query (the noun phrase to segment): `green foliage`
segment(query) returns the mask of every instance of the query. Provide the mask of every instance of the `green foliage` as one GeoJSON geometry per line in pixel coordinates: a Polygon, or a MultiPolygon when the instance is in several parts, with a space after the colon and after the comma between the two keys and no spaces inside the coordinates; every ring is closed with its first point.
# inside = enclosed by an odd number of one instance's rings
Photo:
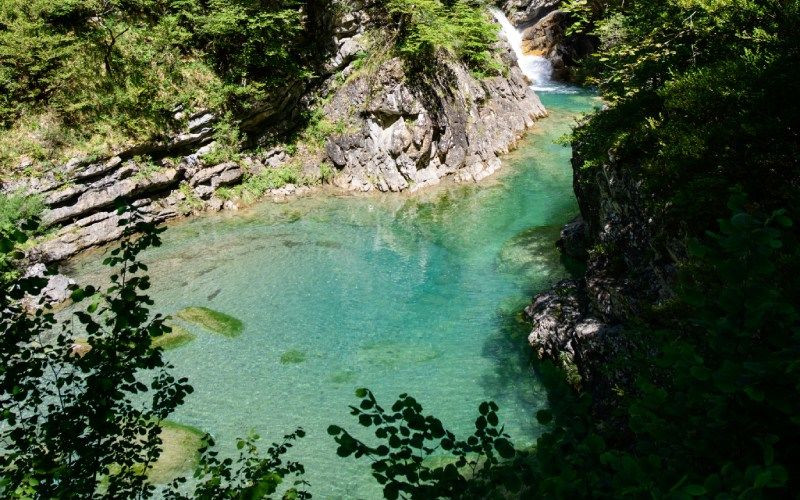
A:
{"type": "Polygon", "coordinates": [[[18,277],[20,269],[20,262],[25,256],[21,249],[33,236],[41,232],[41,226],[39,222],[39,218],[44,209],[44,202],[38,196],[28,196],[21,193],[6,195],[0,195],[0,285],[5,286],[18,277]]]}
{"type": "Polygon", "coordinates": [[[460,440],[443,426],[442,422],[434,417],[423,413],[423,407],[413,398],[403,393],[387,412],[368,389],[357,389],[356,394],[361,400],[358,407],[351,406],[351,414],[356,416],[361,426],[373,429],[379,444],[372,446],[357,438],[339,426],[333,425],[327,429],[338,445],[337,454],[342,457],[369,458],[375,480],[382,485],[385,499],[393,500],[399,498],[490,498],[502,494],[520,494],[523,485],[519,478],[527,469],[524,453],[519,455],[499,425],[497,404],[487,401],[480,405],[474,433],[465,440],[460,440]]]}
{"type": "Polygon", "coordinates": [[[335,175],[334,167],[328,162],[323,162],[320,166],[320,180],[324,183],[331,183],[335,175]]]}
{"type": "Polygon", "coordinates": [[[133,158],[133,160],[138,170],[133,178],[142,180],[151,178],[151,177],[162,169],[161,165],[155,163],[148,157],[144,158],[137,156],[133,158]]]}
{"type": "Polygon", "coordinates": [[[245,109],[268,97],[275,88],[310,77],[303,65],[304,49],[302,38],[304,19],[300,1],[293,0],[262,1],[252,0],[173,1],[141,0],[90,0],[85,2],[52,0],[9,0],[0,5],[0,126],[1,166],[5,171],[24,155],[38,162],[49,160],[60,162],[67,156],[96,149],[107,154],[108,149],[155,138],[179,126],[171,116],[177,105],[190,109],[215,108],[245,109]]]}
{"type": "MultiPolygon", "coordinates": [[[[597,202],[597,180],[613,176],[635,186],[635,199],[628,202],[648,224],[649,246],[662,255],[671,255],[679,269],[674,299],[629,321],[619,338],[620,352],[605,364],[609,375],[624,373],[629,379],[592,404],[588,393],[575,393],[564,380],[564,373],[547,364],[542,369],[552,407],[546,418],[552,427],[537,441],[537,489],[539,495],[560,497],[623,496],[749,498],[795,496],[800,458],[794,445],[800,436],[797,353],[800,348],[800,284],[797,280],[800,257],[796,227],[798,199],[798,107],[789,90],[798,77],[800,9],[799,2],[700,0],[587,2],[575,0],[565,6],[600,39],[600,51],[584,63],[583,76],[599,88],[609,107],[589,118],[573,135],[574,154],[582,170],[576,189],[591,203],[597,202]],[[688,241],[684,251],[674,251],[678,241],[688,241]],[[719,230],[708,231],[717,219],[719,230]]],[[[620,259],[622,242],[605,240],[594,249],[595,259],[620,259]]],[[[621,260],[618,272],[624,276],[628,268],[621,260]]]]}
{"type": "Polygon", "coordinates": [[[237,162],[240,158],[240,152],[242,145],[242,140],[238,129],[233,123],[232,115],[229,112],[221,121],[215,124],[214,139],[214,148],[208,153],[202,157],[202,161],[208,165],[214,165],[232,161],[237,162]]]}
{"type": "Polygon", "coordinates": [[[178,211],[183,215],[189,215],[204,208],[204,203],[197,195],[189,184],[188,182],[182,182],[179,186],[179,192],[183,195],[183,199],[178,203],[178,211]]]}
{"type": "Polygon", "coordinates": [[[433,64],[436,53],[442,51],[465,62],[479,75],[500,73],[500,65],[493,54],[493,45],[497,41],[498,27],[490,20],[485,2],[468,0],[445,1],[439,0],[387,0],[386,5],[391,16],[397,38],[396,42],[399,53],[413,62],[424,64],[433,64]]]}
{"type": "Polygon", "coordinates": [[[800,76],[799,6],[797,1],[779,2],[673,0],[664,2],[606,2],[603,9],[587,7],[586,2],[570,2],[575,7],[581,7],[595,34],[601,38],[601,50],[584,62],[583,75],[589,83],[597,85],[610,106],[575,131],[575,154],[588,169],[608,165],[610,151],[616,165],[625,165],[633,182],[642,182],[645,217],[663,221],[669,232],[683,230],[697,236],[726,214],[727,189],[740,184],[755,202],[769,209],[796,207],[800,172],[796,159],[800,154],[800,106],[790,90],[800,76]]]}
{"type": "Polygon", "coordinates": [[[41,196],[33,195],[26,195],[22,193],[14,193],[12,194],[0,194],[0,228],[8,229],[13,228],[20,228],[27,222],[38,219],[42,214],[45,208],[44,202],[41,196]]]}
{"type": "Polygon", "coordinates": [[[781,210],[768,215],[746,211],[742,194],[736,194],[730,203],[734,215],[720,221],[720,230],[691,245],[693,260],[682,270],[677,297],[669,311],[661,311],[653,323],[630,326],[626,335],[639,347],[626,353],[623,361],[635,375],[635,384],[613,397],[614,413],[601,421],[592,415],[586,394],[579,397],[564,387],[555,375],[549,378],[553,426],[537,443],[537,454],[541,464],[543,494],[570,497],[631,495],[739,497],[787,496],[798,488],[794,479],[800,459],[795,444],[800,435],[796,394],[800,383],[796,354],[800,344],[798,329],[800,288],[795,277],[800,255],[791,220],[781,210]],[[604,422],[614,422],[611,429],[604,422]]]}
{"type": "Polygon", "coordinates": [[[173,500],[187,500],[197,498],[220,499],[255,499],[270,498],[279,489],[285,478],[294,478],[293,483],[283,492],[282,499],[307,499],[312,497],[305,489],[309,484],[300,478],[304,473],[304,467],[300,463],[292,461],[284,462],[283,455],[293,446],[293,442],[305,436],[305,432],[300,428],[285,436],[281,442],[272,444],[266,451],[266,456],[261,457],[255,443],[261,438],[256,434],[252,434],[246,439],[237,440],[238,457],[235,461],[229,458],[220,459],[218,453],[210,448],[215,445],[210,436],[206,437],[210,447],[203,450],[194,478],[197,483],[192,494],[188,496],[182,493],[182,485],[187,482],[186,478],[178,478],[172,483],[171,488],[163,492],[164,499],[173,500]]]}
{"type": "Polygon", "coordinates": [[[295,0],[283,0],[276,2],[264,2],[260,0],[210,0],[207,5],[193,20],[197,24],[199,44],[205,48],[213,65],[219,73],[225,75],[226,91],[235,96],[249,99],[266,97],[266,91],[292,80],[311,76],[300,63],[293,45],[297,43],[303,24],[302,2],[295,0]]]}
{"type": "Polygon", "coordinates": [[[296,141],[299,144],[304,145],[313,151],[321,150],[324,146],[327,139],[332,135],[341,135],[347,131],[347,126],[343,119],[333,122],[325,116],[323,110],[318,108],[314,110],[309,114],[306,125],[298,135],[296,141]]]}
{"type": "Polygon", "coordinates": [[[255,201],[270,190],[282,187],[289,183],[296,184],[304,181],[301,175],[299,166],[293,163],[288,163],[276,168],[266,168],[254,175],[247,177],[243,183],[231,188],[222,188],[217,191],[217,195],[223,199],[240,199],[248,203],[255,201]]]}
{"type": "Polygon", "coordinates": [[[168,332],[161,315],[150,316],[147,306],[152,302],[141,292],[149,288],[149,279],[140,273],[147,268],[135,259],[143,249],[160,243],[157,230],[132,213],[127,224],[121,246],[111,252],[105,263],[116,268],[109,289],[100,292],[92,287],[74,288],[72,299],[78,303],[93,298],[83,311],[76,312],[73,318],[60,324],[46,307],[28,315],[16,302],[26,293],[35,293],[45,280],[32,278],[15,281],[3,292],[0,344],[0,401],[3,407],[0,439],[4,444],[0,453],[0,489],[6,496],[33,497],[91,496],[102,486],[110,496],[134,496],[151,494],[153,490],[140,472],[154,463],[160,453],[159,424],[192,392],[185,379],[176,379],[169,374],[170,365],[161,358],[161,351],[150,348],[150,339],[168,332]],[[84,332],[91,350],[78,354],[72,351],[72,339],[84,332]],[[138,377],[147,369],[151,382],[145,386],[138,377]],[[137,239],[131,238],[135,232],[143,234],[137,239]]]}

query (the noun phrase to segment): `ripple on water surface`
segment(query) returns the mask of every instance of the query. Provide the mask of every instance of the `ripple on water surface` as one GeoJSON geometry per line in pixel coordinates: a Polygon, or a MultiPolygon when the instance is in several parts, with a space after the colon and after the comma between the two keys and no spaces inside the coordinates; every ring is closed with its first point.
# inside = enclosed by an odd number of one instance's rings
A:
{"type": "MultiPolygon", "coordinates": [[[[478,403],[489,398],[498,401],[506,428],[518,445],[531,444],[537,435],[533,415],[545,399],[530,370],[525,345],[525,326],[518,313],[532,292],[565,274],[551,244],[555,229],[578,211],[571,192],[570,150],[554,143],[595,100],[587,94],[542,95],[551,116],[541,122],[507,161],[502,175],[484,185],[448,187],[414,197],[337,197],[298,200],[287,205],[265,203],[243,214],[205,217],[173,226],[163,235],[164,245],[145,255],[153,280],[152,294],[159,312],[176,313],[190,306],[194,312],[206,308],[241,322],[241,333],[235,336],[212,334],[196,314],[180,325],[195,339],[166,353],[179,374],[188,376],[196,390],[171,420],[211,432],[219,445],[232,449],[235,438],[253,430],[271,440],[303,425],[308,434],[291,453],[305,464],[312,490],[318,497],[374,498],[380,496],[367,464],[336,458],[334,442],[324,431],[331,422],[357,428],[348,412],[356,386],[370,387],[385,403],[408,391],[461,436],[471,432],[478,403]]],[[[89,280],[103,275],[97,254],[75,263],[74,274],[89,280]]]]}

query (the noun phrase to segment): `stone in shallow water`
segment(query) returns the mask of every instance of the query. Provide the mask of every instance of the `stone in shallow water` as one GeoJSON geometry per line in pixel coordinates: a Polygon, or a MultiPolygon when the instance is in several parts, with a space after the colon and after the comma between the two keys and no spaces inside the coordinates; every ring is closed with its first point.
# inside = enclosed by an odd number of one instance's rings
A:
{"type": "Polygon", "coordinates": [[[180,319],[189,323],[198,325],[212,332],[220,334],[229,337],[236,337],[242,333],[244,326],[242,321],[227,314],[204,307],[187,307],[177,312],[175,316],[180,319]]]}
{"type": "Polygon", "coordinates": [[[428,362],[441,356],[442,353],[429,345],[420,345],[390,341],[376,342],[367,344],[360,349],[358,353],[359,362],[389,368],[396,368],[411,364],[428,362]]]}
{"type": "Polygon", "coordinates": [[[165,484],[182,475],[190,475],[197,464],[200,456],[199,450],[206,445],[204,438],[205,433],[193,427],[168,421],[164,421],[160,436],[163,442],[162,447],[162,452],[159,458],[147,474],[149,480],[156,484],[165,484]]]}
{"type": "Polygon", "coordinates": [[[301,363],[305,361],[307,357],[303,351],[293,349],[283,353],[280,357],[280,362],[283,364],[296,364],[301,363]]]}
{"type": "Polygon", "coordinates": [[[184,328],[173,324],[168,325],[172,330],[172,331],[163,335],[156,337],[151,340],[151,346],[155,348],[159,347],[165,350],[173,349],[182,346],[195,339],[196,336],[184,328]]]}
{"type": "Polygon", "coordinates": [[[342,247],[341,243],[335,241],[325,240],[320,240],[322,241],[318,241],[314,242],[314,245],[318,247],[332,249],[338,249],[342,247]]]}
{"type": "Polygon", "coordinates": [[[332,383],[337,384],[342,384],[349,383],[355,381],[356,377],[356,372],[351,370],[345,370],[334,373],[329,379],[332,383]]]}
{"type": "Polygon", "coordinates": [[[288,223],[293,223],[297,222],[302,219],[303,215],[303,213],[297,210],[293,210],[291,211],[287,211],[285,214],[287,224],[288,223]]]}
{"type": "Polygon", "coordinates": [[[541,226],[528,229],[519,233],[504,244],[498,258],[498,269],[502,272],[514,275],[521,281],[529,284],[533,282],[541,283],[563,276],[563,268],[560,262],[560,255],[555,245],[559,232],[559,226],[541,226]]]}
{"type": "Polygon", "coordinates": [[[80,337],[74,339],[70,347],[70,351],[71,355],[76,356],[82,358],[91,351],[92,347],[88,342],[86,338],[80,337]]]}

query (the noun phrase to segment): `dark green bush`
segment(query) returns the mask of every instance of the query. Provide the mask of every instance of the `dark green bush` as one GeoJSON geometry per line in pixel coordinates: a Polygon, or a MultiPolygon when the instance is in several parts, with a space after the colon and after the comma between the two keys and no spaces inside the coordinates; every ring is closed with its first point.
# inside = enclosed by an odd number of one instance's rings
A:
{"type": "Polygon", "coordinates": [[[439,51],[443,51],[464,61],[478,74],[492,74],[500,71],[500,65],[493,55],[493,45],[497,41],[498,27],[491,21],[484,1],[458,0],[453,2],[437,0],[387,0],[387,8],[394,22],[397,47],[400,54],[419,64],[435,64],[434,56],[439,51]]]}

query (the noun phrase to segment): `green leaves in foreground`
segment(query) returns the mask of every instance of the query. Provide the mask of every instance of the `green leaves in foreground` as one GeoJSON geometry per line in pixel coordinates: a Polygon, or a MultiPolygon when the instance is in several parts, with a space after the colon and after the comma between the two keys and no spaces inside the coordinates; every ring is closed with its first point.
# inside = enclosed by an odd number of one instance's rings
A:
{"type": "Polygon", "coordinates": [[[152,302],[145,293],[150,287],[146,266],[137,259],[143,249],[160,245],[159,230],[138,212],[123,213],[123,237],[120,246],[109,253],[104,263],[114,268],[110,285],[104,289],[75,287],[72,294],[77,309],[71,317],[58,320],[46,303],[31,313],[18,302],[23,293],[36,292],[29,279],[24,278],[10,282],[0,294],[0,457],[0,497],[34,498],[93,497],[101,491],[110,498],[138,498],[152,495],[154,488],[143,473],[156,463],[163,450],[160,424],[193,392],[186,379],[173,376],[160,351],[151,347],[151,340],[169,331],[162,316],[149,313],[152,302]],[[77,350],[75,339],[81,337],[91,349],[77,350]]]}
{"type": "Polygon", "coordinates": [[[274,443],[262,454],[257,446],[260,436],[252,433],[245,439],[237,440],[236,448],[239,452],[237,459],[228,458],[220,459],[218,451],[214,450],[215,443],[210,436],[205,436],[208,446],[202,450],[198,466],[194,474],[195,484],[193,492],[189,495],[184,494],[186,478],[179,478],[173,481],[169,488],[162,492],[165,498],[171,500],[187,500],[196,498],[209,499],[258,499],[269,498],[278,491],[283,499],[311,499],[311,494],[304,490],[309,484],[300,478],[306,472],[302,464],[292,461],[284,461],[283,457],[296,441],[304,437],[306,432],[300,427],[293,432],[284,436],[281,442],[274,443]],[[283,484],[285,479],[293,479],[290,485],[283,484]]]}
{"type": "MultiPolygon", "coordinates": [[[[140,213],[121,210],[123,235],[120,246],[110,252],[104,263],[114,269],[108,288],[76,287],[71,294],[77,310],[71,316],[57,318],[46,302],[33,312],[21,307],[20,300],[26,294],[36,295],[47,280],[15,277],[16,246],[25,241],[25,234],[14,226],[0,225],[0,267],[10,277],[0,294],[0,498],[265,498],[277,492],[287,498],[309,498],[302,488],[303,465],[283,460],[283,455],[304,433],[299,429],[260,454],[255,445],[257,435],[239,442],[239,460],[218,458],[211,439],[198,430],[166,421],[193,390],[186,378],[178,378],[162,356],[162,349],[191,339],[191,333],[167,324],[164,316],[149,312],[153,302],[146,293],[150,286],[146,265],[138,260],[142,250],[159,245],[161,231],[140,213]],[[195,467],[193,489],[186,486],[187,479],[176,476],[195,467]],[[156,492],[156,485],[171,481],[164,491],[156,492]]],[[[195,307],[187,317],[220,333],[239,333],[242,323],[222,313],[195,307]]]]}
{"type": "Polygon", "coordinates": [[[475,432],[465,440],[460,440],[435,417],[424,414],[422,406],[411,396],[403,393],[388,412],[380,406],[371,391],[362,388],[355,392],[361,400],[358,406],[351,406],[351,412],[362,426],[374,428],[374,435],[379,441],[373,445],[367,444],[337,425],[329,426],[328,431],[338,445],[337,454],[342,457],[370,458],[373,477],[383,486],[384,496],[388,499],[398,498],[483,497],[503,491],[507,493],[519,493],[522,487],[521,475],[527,471],[525,456],[517,453],[503,427],[499,427],[498,408],[494,402],[481,403],[475,425],[475,432]]]}

